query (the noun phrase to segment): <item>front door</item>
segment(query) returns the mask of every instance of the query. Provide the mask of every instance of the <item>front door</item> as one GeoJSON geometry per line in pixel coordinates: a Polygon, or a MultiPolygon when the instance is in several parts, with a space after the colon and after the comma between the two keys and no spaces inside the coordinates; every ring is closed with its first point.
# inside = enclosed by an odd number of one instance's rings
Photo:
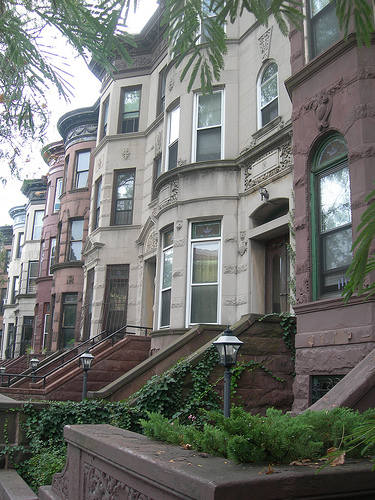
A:
{"type": "Polygon", "coordinates": [[[288,236],[285,235],[266,241],[266,313],[281,313],[288,310],[288,266],[287,237],[288,236]]]}

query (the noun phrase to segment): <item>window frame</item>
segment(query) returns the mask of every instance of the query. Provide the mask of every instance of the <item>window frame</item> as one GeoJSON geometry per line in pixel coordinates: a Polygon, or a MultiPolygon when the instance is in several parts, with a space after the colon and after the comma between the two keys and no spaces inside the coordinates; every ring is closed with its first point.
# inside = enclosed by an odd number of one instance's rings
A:
{"type": "Polygon", "coordinates": [[[34,213],[33,223],[32,232],[32,240],[40,240],[42,231],[44,214],[44,210],[35,210],[34,213]],[[38,213],[41,217],[40,221],[36,221],[38,213]],[[40,224],[36,224],[36,222],[40,222],[40,224]],[[34,237],[37,236],[39,237],[34,237]]]}
{"type": "Polygon", "coordinates": [[[139,126],[141,103],[141,86],[135,86],[133,87],[125,87],[121,88],[120,108],[119,112],[119,116],[118,133],[121,134],[134,133],[139,131],[139,126]],[[134,111],[124,112],[125,96],[135,91],[139,91],[138,106],[138,110],[134,111]],[[132,130],[124,130],[124,122],[129,122],[133,121],[132,130]],[[131,115],[132,114],[138,115],[127,119],[123,119],[125,114],[131,115]]]}
{"type": "Polygon", "coordinates": [[[101,127],[100,128],[100,140],[101,140],[108,135],[108,125],[109,107],[109,103],[110,97],[109,94],[103,102],[102,107],[101,127]]]}
{"type": "Polygon", "coordinates": [[[56,264],[56,254],[57,242],[57,238],[55,237],[51,237],[50,239],[49,258],[48,274],[50,275],[54,275],[53,274],[51,271],[51,267],[56,264]]]}
{"type": "MultiPolygon", "coordinates": [[[[340,134],[334,134],[322,142],[322,143],[313,155],[310,181],[311,185],[311,207],[312,255],[313,300],[317,300],[334,296],[340,296],[346,279],[345,275],[350,263],[346,265],[333,268],[329,270],[325,270],[323,265],[324,259],[323,243],[325,239],[331,235],[350,230],[352,235],[352,221],[351,198],[350,176],[347,145],[344,137],[340,134]],[[320,226],[321,217],[319,189],[319,182],[321,178],[343,170],[348,169],[349,187],[350,223],[341,224],[326,230],[322,230],[320,226]],[[336,140],[339,140],[346,148],[346,153],[341,153],[330,161],[327,161],[320,165],[318,163],[319,159],[330,144],[336,140]],[[324,278],[338,273],[342,273],[342,281],[338,280],[337,285],[324,285],[324,278]]],[[[350,249],[353,241],[353,234],[350,243],[350,249]]]]}
{"type": "Polygon", "coordinates": [[[164,112],[165,108],[166,85],[166,79],[167,69],[166,65],[159,73],[158,91],[157,110],[157,116],[164,112]]]}
{"type": "Polygon", "coordinates": [[[62,191],[63,179],[64,178],[60,177],[56,179],[55,193],[53,209],[53,213],[57,213],[59,211],[61,203],[60,198],[62,191]]]}
{"type": "Polygon", "coordinates": [[[84,219],[82,218],[77,218],[73,219],[69,219],[69,237],[68,239],[66,260],[67,262],[82,261],[83,240],[84,228],[84,219]],[[78,222],[82,223],[82,233],[81,238],[72,238],[73,232],[73,225],[78,222]],[[81,247],[80,258],[72,258],[72,243],[78,243],[76,242],[81,242],[81,247]]]}
{"type": "Polygon", "coordinates": [[[115,170],[114,173],[113,191],[112,200],[112,207],[111,226],[128,226],[133,224],[134,205],[135,183],[135,177],[136,173],[135,169],[123,169],[119,170],[115,170]],[[117,197],[119,187],[118,182],[119,176],[129,173],[129,179],[132,174],[133,178],[133,188],[132,197],[123,198],[117,197]],[[118,202],[122,200],[131,200],[131,210],[117,210],[118,202]],[[124,212],[129,212],[130,214],[129,218],[130,220],[129,222],[123,223],[118,222],[118,218],[117,214],[120,214],[124,212]]]}
{"type": "Polygon", "coordinates": [[[100,211],[101,200],[102,188],[102,177],[100,176],[95,182],[94,206],[94,214],[92,228],[93,226],[93,231],[99,227],[100,211]]]}
{"type": "MultiPolygon", "coordinates": [[[[129,293],[130,269],[130,264],[113,264],[106,267],[105,290],[103,300],[103,307],[102,316],[103,320],[102,325],[102,330],[111,333],[126,325],[129,293]],[[114,286],[119,285],[123,285],[125,293],[121,295],[121,299],[118,303],[111,301],[111,294],[114,286]],[[122,308],[116,308],[119,304],[122,308]],[[114,275],[118,272],[118,276],[114,275]],[[120,312],[120,315],[115,313],[120,312]]],[[[117,297],[120,297],[120,296],[117,292],[117,297]]]]}
{"type": "Polygon", "coordinates": [[[35,280],[38,278],[39,274],[39,261],[29,261],[28,264],[28,271],[27,278],[26,293],[29,294],[36,294],[36,285],[35,280]],[[34,268],[33,273],[32,275],[32,268],[34,268]]]}
{"type": "Polygon", "coordinates": [[[25,233],[22,231],[17,234],[17,241],[16,254],[15,258],[21,258],[22,252],[22,245],[23,247],[25,233]]]}
{"type": "Polygon", "coordinates": [[[165,170],[168,171],[173,169],[178,166],[178,149],[180,129],[180,119],[181,115],[180,110],[180,104],[178,103],[168,112],[167,125],[168,126],[167,133],[166,153],[165,158],[165,170]],[[173,122],[177,129],[177,134],[174,130],[172,135],[172,130],[173,122]],[[171,155],[171,151],[173,151],[173,156],[171,155]]]}
{"type": "Polygon", "coordinates": [[[311,4],[312,0],[310,0],[306,3],[307,17],[308,44],[309,56],[309,60],[311,60],[323,52],[337,41],[338,41],[340,33],[336,13],[336,1],[329,1],[323,8],[313,15],[311,4]],[[320,50],[318,50],[317,43],[317,38],[318,40],[316,29],[317,22],[321,19],[332,13],[334,14],[333,18],[335,23],[337,21],[337,29],[336,36],[331,38],[320,50]]]}
{"type": "Polygon", "coordinates": [[[191,221],[189,225],[188,267],[187,294],[186,320],[186,327],[190,327],[192,325],[201,323],[210,324],[220,324],[221,312],[221,297],[222,275],[222,261],[223,239],[223,225],[221,219],[216,218],[211,220],[191,221]],[[216,243],[217,251],[217,280],[208,282],[197,282],[193,283],[194,260],[194,249],[209,243],[216,243]],[[216,321],[207,321],[203,320],[196,321],[192,321],[193,293],[193,289],[201,286],[217,286],[216,297],[216,321]],[[200,225],[209,225],[212,224],[219,224],[220,232],[220,236],[194,237],[193,232],[194,227],[200,225]]]}
{"type": "Polygon", "coordinates": [[[224,148],[225,126],[225,93],[223,88],[213,90],[212,94],[207,94],[197,93],[194,100],[193,133],[192,162],[203,162],[220,160],[224,158],[224,148]],[[211,125],[204,127],[199,126],[199,105],[200,98],[210,98],[216,94],[221,94],[220,105],[221,106],[220,113],[220,124],[211,125]],[[217,158],[203,159],[198,158],[198,135],[204,135],[204,132],[210,130],[214,130],[219,128],[220,134],[220,151],[217,158]]]}
{"type": "Polygon", "coordinates": [[[90,170],[91,154],[91,149],[85,149],[81,150],[75,152],[74,176],[73,185],[73,189],[77,190],[80,189],[88,189],[88,183],[90,170]],[[83,162],[83,167],[88,167],[78,170],[81,156],[82,158],[84,154],[88,158],[87,165],[83,162]],[[81,183],[81,178],[83,180],[81,183]]]}
{"type": "Polygon", "coordinates": [[[160,286],[159,301],[159,309],[158,320],[159,328],[166,328],[170,327],[171,298],[172,290],[172,281],[173,277],[172,273],[173,265],[173,254],[174,232],[174,228],[168,228],[161,233],[161,240],[162,244],[161,253],[160,286]],[[165,286],[166,273],[165,275],[167,258],[170,258],[170,283],[165,286]],[[164,303],[168,307],[162,308],[164,303]]]}
{"type": "Polygon", "coordinates": [[[263,128],[279,116],[279,68],[275,60],[268,60],[263,66],[259,75],[257,88],[258,100],[258,129],[263,128]],[[263,79],[268,68],[273,65],[277,66],[276,67],[276,83],[277,90],[276,97],[269,101],[262,107],[262,89],[264,85],[272,80],[275,76],[274,74],[263,83],[263,79]],[[268,120],[267,121],[263,119],[263,111],[276,102],[276,115],[268,120]]]}

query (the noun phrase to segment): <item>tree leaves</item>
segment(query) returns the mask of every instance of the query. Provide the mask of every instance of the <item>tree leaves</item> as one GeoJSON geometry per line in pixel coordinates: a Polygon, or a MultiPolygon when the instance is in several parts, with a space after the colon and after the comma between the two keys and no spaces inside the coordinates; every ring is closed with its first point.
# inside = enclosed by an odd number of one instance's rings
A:
{"type": "MultiPolygon", "coordinates": [[[[375,258],[372,252],[372,247],[375,241],[375,203],[373,200],[361,217],[361,221],[357,228],[358,236],[354,242],[351,250],[355,252],[353,258],[346,275],[350,280],[344,288],[343,296],[346,304],[355,291],[359,296],[366,292],[366,300],[375,293],[375,282],[365,286],[365,280],[375,269],[375,258]]],[[[368,202],[375,199],[375,189],[365,198],[364,202],[368,202]]]]}

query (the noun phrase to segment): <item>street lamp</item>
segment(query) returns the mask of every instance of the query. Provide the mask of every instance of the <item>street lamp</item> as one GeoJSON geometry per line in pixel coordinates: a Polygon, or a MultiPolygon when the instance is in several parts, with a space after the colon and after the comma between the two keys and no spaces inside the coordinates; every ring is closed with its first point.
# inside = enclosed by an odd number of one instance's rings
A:
{"type": "Polygon", "coordinates": [[[224,417],[230,417],[230,394],[231,376],[230,367],[235,365],[237,361],[237,355],[239,350],[243,343],[233,333],[228,326],[221,336],[215,341],[213,343],[219,354],[219,364],[225,367],[224,376],[224,417]]]}
{"type": "Polygon", "coordinates": [[[79,358],[80,366],[84,371],[83,384],[82,397],[82,401],[86,398],[87,388],[87,373],[91,366],[94,357],[87,349],[79,358]]]}
{"type": "Polygon", "coordinates": [[[39,360],[37,358],[33,358],[31,359],[30,360],[30,364],[33,371],[32,372],[32,383],[35,383],[36,379],[35,377],[35,373],[39,363],[39,360]]]}

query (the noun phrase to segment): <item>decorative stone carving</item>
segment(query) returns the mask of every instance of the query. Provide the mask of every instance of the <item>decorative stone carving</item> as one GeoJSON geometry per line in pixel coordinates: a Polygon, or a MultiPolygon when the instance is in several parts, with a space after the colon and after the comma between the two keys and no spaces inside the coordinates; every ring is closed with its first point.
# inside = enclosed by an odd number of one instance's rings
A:
{"type": "Polygon", "coordinates": [[[297,304],[303,304],[308,302],[309,290],[309,280],[306,276],[304,279],[303,277],[302,283],[298,282],[297,281],[296,300],[297,304]]]}
{"type": "Polygon", "coordinates": [[[157,155],[161,154],[162,150],[163,134],[163,133],[161,130],[156,136],[155,150],[155,154],[157,155]]]}
{"type": "Polygon", "coordinates": [[[59,495],[61,498],[65,498],[69,500],[68,494],[69,480],[69,471],[68,473],[69,465],[69,459],[68,457],[63,471],[59,474],[54,475],[52,481],[52,489],[56,491],[59,495]]]}
{"type": "Polygon", "coordinates": [[[173,90],[174,84],[174,80],[172,77],[169,81],[168,86],[168,90],[171,91],[173,90]]]}
{"type": "Polygon", "coordinates": [[[178,197],[178,194],[179,184],[177,180],[176,180],[172,182],[171,187],[171,192],[170,201],[172,202],[177,201],[178,197]]]}
{"type": "Polygon", "coordinates": [[[103,154],[98,160],[97,164],[100,169],[103,165],[103,154]]]}
{"type": "Polygon", "coordinates": [[[122,152],[122,156],[124,160],[127,160],[128,159],[130,155],[130,151],[129,148],[127,148],[122,152]]]}
{"type": "Polygon", "coordinates": [[[262,61],[264,61],[269,58],[269,53],[271,40],[272,28],[271,26],[258,40],[259,45],[261,53],[261,57],[262,61]]]}
{"type": "Polygon", "coordinates": [[[175,226],[178,231],[182,229],[183,225],[183,222],[181,221],[176,221],[176,222],[175,226]]]}
{"type": "Polygon", "coordinates": [[[78,126],[73,129],[67,134],[66,143],[66,147],[67,147],[78,140],[82,141],[87,140],[95,140],[97,133],[97,125],[91,124],[86,125],[82,125],[78,126]]]}
{"type": "Polygon", "coordinates": [[[329,122],[328,119],[332,109],[332,98],[328,93],[322,92],[319,97],[315,111],[316,118],[318,126],[318,128],[320,131],[329,126],[329,122]]]}
{"type": "Polygon", "coordinates": [[[152,231],[151,231],[148,237],[145,248],[145,253],[151,253],[156,252],[157,248],[158,240],[158,236],[156,231],[154,230],[152,231]]]}
{"type": "Polygon", "coordinates": [[[133,488],[92,466],[85,464],[84,478],[85,482],[85,500],[100,500],[104,499],[113,500],[151,500],[151,498],[133,488]]]}
{"type": "Polygon", "coordinates": [[[67,284],[74,284],[74,277],[73,275],[69,275],[67,278],[67,284]]]}
{"type": "Polygon", "coordinates": [[[238,244],[238,253],[241,257],[242,256],[246,253],[247,249],[247,243],[245,240],[246,236],[246,232],[240,232],[240,240],[238,244]]]}
{"type": "Polygon", "coordinates": [[[177,163],[179,167],[180,166],[183,166],[187,164],[187,160],[186,159],[184,160],[180,158],[179,158],[177,163]]]}
{"type": "Polygon", "coordinates": [[[293,161],[291,139],[289,139],[276,148],[255,158],[245,169],[244,176],[244,187],[245,191],[254,191],[266,183],[290,171],[293,161]]]}

